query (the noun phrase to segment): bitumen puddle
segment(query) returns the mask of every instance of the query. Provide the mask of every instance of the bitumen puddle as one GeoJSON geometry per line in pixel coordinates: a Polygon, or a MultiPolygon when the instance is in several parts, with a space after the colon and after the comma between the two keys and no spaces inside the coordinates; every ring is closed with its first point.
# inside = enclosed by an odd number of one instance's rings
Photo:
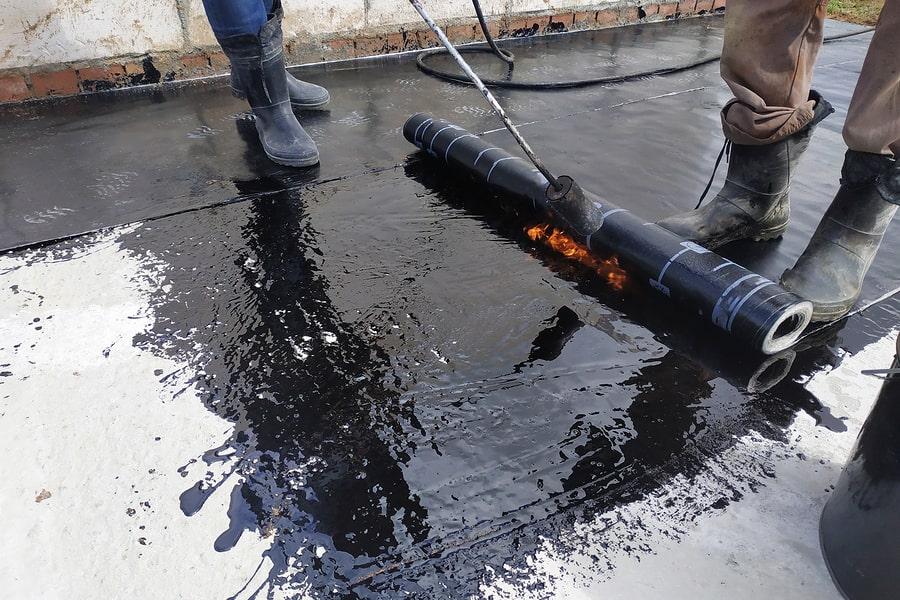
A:
{"type": "MultiPolygon", "coordinates": [[[[1,107],[3,157],[0,163],[2,310],[0,353],[4,490],[0,502],[8,530],[0,562],[0,577],[11,598],[296,598],[669,598],[838,597],[818,549],[817,518],[880,384],[861,370],[889,367],[899,308],[893,227],[867,279],[858,311],[842,322],[810,332],[792,349],[770,358],[749,351],[611,262],[575,262],[527,236],[540,217],[438,165],[403,139],[400,128],[412,113],[430,111],[515,152],[515,144],[475,89],[427,76],[406,56],[303,68],[295,73],[330,88],[333,102],[300,118],[320,146],[322,165],[305,171],[278,167],[263,156],[244,105],[229,96],[225,79],[1,107]]],[[[549,168],[651,221],[695,205],[722,145],[717,110],[729,96],[714,62],[671,74],[558,91],[497,90],[498,98],[549,168]]],[[[516,78],[535,81],[601,77],[696,61],[720,50],[723,18],[710,17],[516,41],[516,78]]],[[[844,150],[839,131],[870,33],[826,44],[813,84],[838,110],[818,128],[794,182],[792,224],[782,241],[727,246],[721,254],[773,280],[794,262],[836,189],[844,150]]],[[[471,56],[477,71],[505,76],[488,56],[471,56]]],[[[859,30],[830,20],[826,35],[859,30]]]]}

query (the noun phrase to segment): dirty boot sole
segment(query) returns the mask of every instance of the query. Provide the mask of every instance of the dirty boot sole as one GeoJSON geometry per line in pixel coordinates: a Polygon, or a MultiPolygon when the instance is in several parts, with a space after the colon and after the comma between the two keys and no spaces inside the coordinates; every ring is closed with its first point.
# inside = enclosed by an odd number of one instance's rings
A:
{"type": "MultiPolygon", "coordinates": [[[[737,205],[729,199],[718,197],[708,205],[696,210],[660,220],[657,224],[686,240],[692,241],[711,249],[715,249],[726,244],[740,240],[766,241],[781,237],[787,228],[790,216],[789,201],[786,195],[770,203],[767,214],[754,214],[737,205]]],[[[747,202],[747,207],[753,206],[747,202]]]]}
{"type": "Polygon", "coordinates": [[[825,304],[821,304],[813,302],[813,311],[811,317],[812,322],[824,323],[836,321],[848,314],[856,301],[855,298],[850,302],[845,302],[825,304]]]}
{"type": "Polygon", "coordinates": [[[315,153],[308,156],[281,156],[271,151],[264,146],[263,149],[268,158],[274,162],[283,166],[298,167],[308,167],[316,165],[320,162],[320,158],[318,152],[315,153]]]}
{"type": "Polygon", "coordinates": [[[744,229],[732,231],[722,235],[697,242],[709,249],[715,249],[735,241],[744,240],[751,240],[755,242],[771,241],[782,237],[787,228],[787,222],[777,226],[761,230],[756,227],[748,227],[744,229]]]}
{"type": "Polygon", "coordinates": [[[268,158],[278,164],[291,167],[308,167],[318,164],[320,160],[318,149],[314,142],[297,121],[286,102],[281,105],[267,109],[254,109],[256,127],[261,145],[268,158]]]}

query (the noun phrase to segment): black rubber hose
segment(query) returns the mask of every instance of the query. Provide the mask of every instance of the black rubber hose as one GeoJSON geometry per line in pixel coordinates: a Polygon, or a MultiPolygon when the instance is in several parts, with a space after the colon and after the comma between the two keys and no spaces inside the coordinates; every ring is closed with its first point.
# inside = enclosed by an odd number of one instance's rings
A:
{"type": "MultiPolygon", "coordinates": [[[[688,63],[671,67],[652,69],[636,73],[592,78],[545,82],[518,82],[507,79],[503,80],[481,78],[482,83],[486,86],[511,89],[526,89],[545,90],[575,88],[606,84],[620,83],[637,79],[664,75],[692,69],[719,60],[722,54],[716,54],[688,63]]],[[[483,33],[488,45],[474,45],[457,48],[459,53],[492,53],[509,64],[511,74],[514,55],[510,52],[500,49],[490,34],[478,0],[472,0],[483,33]]],[[[436,48],[418,53],[416,60],[417,67],[427,74],[443,79],[469,85],[473,85],[466,75],[442,70],[428,65],[426,61],[431,57],[440,54],[448,54],[445,48],[436,48]]],[[[828,37],[824,39],[825,43],[874,31],[873,27],[862,30],[828,37]]]]}
{"type": "MultiPolygon", "coordinates": [[[[623,82],[653,76],[663,75],[690,69],[719,60],[720,54],[698,60],[690,63],[668,68],[658,68],[635,73],[577,80],[569,80],[546,82],[522,82],[482,78],[482,82],[487,86],[512,89],[562,89],[623,82]]],[[[417,56],[416,63],[419,69],[428,74],[439,78],[470,85],[469,79],[463,74],[457,74],[432,67],[424,62],[430,57],[439,54],[446,53],[445,49],[439,48],[422,52],[417,56]]],[[[494,53],[489,47],[477,46],[469,46],[456,49],[461,53],[494,53]]]]}
{"type": "Polygon", "coordinates": [[[490,47],[491,51],[499,58],[508,64],[511,70],[515,60],[514,53],[499,48],[490,33],[480,5],[479,0],[473,0],[473,4],[481,28],[486,41],[490,47]]]}

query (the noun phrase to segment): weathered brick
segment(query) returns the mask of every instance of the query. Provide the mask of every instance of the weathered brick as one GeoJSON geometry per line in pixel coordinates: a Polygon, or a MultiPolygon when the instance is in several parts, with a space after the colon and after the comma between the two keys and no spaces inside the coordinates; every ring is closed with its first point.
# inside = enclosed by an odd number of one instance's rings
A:
{"type": "Polygon", "coordinates": [[[83,80],[100,80],[107,81],[116,79],[116,77],[124,75],[124,69],[120,66],[114,66],[110,67],[89,67],[78,69],[77,72],[79,79],[83,80]]]}
{"type": "Polygon", "coordinates": [[[419,30],[415,34],[419,48],[432,48],[442,46],[441,42],[431,30],[419,30]]]}
{"type": "Polygon", "coordinates": [[[572,14],[572,21],[573,27],[580,28],[588,28],[594,26],[596,22],[596,11],[579,11],[572,14]]]}
{"type": "Polygon", "coordinates": [[[638,21],[642,17],[640,12],[637,7],[626,7],[618,13],[620,21],[616,22],[629,23],[634,23],[638,21]]]}
{"type": "Polygon", "coordinates": [[[327,45],[329,56],[333,59],[346,59],[355,57],[355,46],[352,39],[342,38],[327,41],[327,45]]]}
{"type": "Polygon", "coordinates": [[[679,11],[684,14],[691,15],[696,14],[697,10],[696,11],[697,0],[692,0],[685,2],[679,2],[679,11]]]}
{"type": "Polygon", "coordinates": [[[679,4],[677,3],[664,3],[658,5],[658,15],[665,17],[670,17],[674,16],[678,12],[679,4]]]}
{"type": "Polygon", "coordinates": [[[126,75],[131,76],[142,75],[144,71],[143,65],[140,63],[136,63],[130,62],[123,65],[126,75]]]}
{"type": "Polygon", "coordinates": [[[564,20],[551,17],[545,27],[542,29],[542,33],[562,33],[569,30],[568,24],[572,21],[569,19],[564,20]]]}
{"type": "Polygon", "coordinates": [[[80,91],[77,74],[74,68],[60,71],[37,73],[32,73],[31,76],[32,87],[35,97],[39,97],[76,94],[80,91]]]}
{"type": "Polygon", "coordinates": [[[537,34],[540,30],[541,24],[535,19],[514,19],[509,21],[505,35],[519,37],[537,34]]]}
{"type": "Polygon", "coordinates": [[[88,92],[92,92],[114,88],[121,84],[125,77],[125,73],[124,68],[120,65],[110,65],[101,67],[87,67],[76,70],[79,81],[81,91],[88,92]]]}
{"type": "Polygon", "coordinates": [[[210,63],[208,57],[202,54],[198,55],[190,55],[182,57],[181,62],[182,67],[189,72],[197,74],[204,74],[209,71],[210,63]]]}
{"type": "Polygon", "coordinates": [[[403,30],[400,31],[395,33],[389,34],[388,39],[390,45],[400,51],[419,50],[419,41],[415,33],[403,30]]]}
{"type": "MultiPolygon", "coordinates": [[[[607,27],[617,25],[620,19],[623,16],[618,9],[607,8],[597,12],[596,19],[597,24],[602,27],[607,27]]],[[[631,15],[627,17],[630,22],[637,21],[637,14],[635,9],[631,9],[631,15]]]]}
{"type": "Polygon", "coordinates": [[[230,70],[230,62],[226,55],[222,52],[211,52],[208,56],[210,67],[212,71],[218,73],[225,72],[230,70]]]}
{"type": "Polygon", "coordinates": [[[488,31],[492,37],[499,37],[500,33],[501,26],[499,21],[494,20],[492,21],[487,21],[487,26],[488,31]]]}
{"type": "Polygon", "coordinates": [[[11,102],[25,100],[31,98],[31,94],[24,76],[16,74],[0,77],[0,103],[7,102],[11,102]]]}
{"type": "Polygon", "coordinates": [[[383,52],[388,53],[395,53],[403,50],[404,40],[402,33],[398,32],[392,32],[383,37],[383,52]]]}
{"type": "Polygon", "coordinates": [[[697,0],[696,7],[696,13],[707,12],[713,12],[717,9],[724,8],[726,3],[725,0],[697,0]]]}
{"type": "Polygon", "coordinates": [[[354,42],[354,52],[356,57],[372,56],[380,54],[380,50],[382,49],[383,43],[376,38],[356,38],[354,42]]]}
{"type": "Polygon", "coordinates": [[[444,29],[447,38],[454,44],[459,44],[471,42],[475,37],[476,26],[470,25],[450,25],[444,29]]]}

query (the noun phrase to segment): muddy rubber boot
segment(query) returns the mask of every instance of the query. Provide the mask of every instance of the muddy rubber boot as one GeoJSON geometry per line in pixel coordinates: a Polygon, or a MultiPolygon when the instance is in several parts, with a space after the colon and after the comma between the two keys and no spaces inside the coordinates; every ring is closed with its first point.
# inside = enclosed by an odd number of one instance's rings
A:
{"type": "Polygon", "coordinates": [[[795,170],[817,124],[835,109],[816,92],[811,90],[810,99],[816,101],[813,118],[804,128],[787,138],[771,144],[755,146],[730,143],[729,163],[726,180],[721,190],[713,200],[701,208],[659,220],[658,224],[683,238],[713,249],[730,242],[743,239],[766,240],[779,238],[786,229],[790,216],[789,187],[795,170]]]}
{"type": "Polygon", "coordinates": [[[258,36],[243,34],[221,38],[218,41],[231,62],[232,72],[236,74],[239,84],[254,113],[256,128],[264,151],[271,160],[279,164],[296,167],[312,166],[319,162],[319,153],[314,142],[299,123],[291,108],[285,67],[281,25],[277,18],[271,18],[261,29],[258,36]]]}
{"type": "Polygon", "coordinates": [[[878,250],[884,234],[900,203],[900,164],[893,157],[847,150],[841,174],[841,185],[834,199],[822,218],[808,245],[793,267],[782,274],[781,283],[785,288],[813,303],[812,321],[833,321],[845,315],[852,307],[858,298],[864,278],[878,250]]]}
{"type": "MultiPolygon", "coordinates": [[[[292,108],[300,110],[320,107],[330,102],[330,94],[325,88],[293,77],[290,73],[286,72],[288,91],[292,108]]],[[[246,100],[247,96],[239,77],[239,73],[232,69],[231,76],[232,95],[242,100],[246,100]]],[[[270,20],[275,19],[280,27],[283,17],[283,8],[280,0],[275,0],[272,7],[272,12],[268,15],[270,20]]]]}

